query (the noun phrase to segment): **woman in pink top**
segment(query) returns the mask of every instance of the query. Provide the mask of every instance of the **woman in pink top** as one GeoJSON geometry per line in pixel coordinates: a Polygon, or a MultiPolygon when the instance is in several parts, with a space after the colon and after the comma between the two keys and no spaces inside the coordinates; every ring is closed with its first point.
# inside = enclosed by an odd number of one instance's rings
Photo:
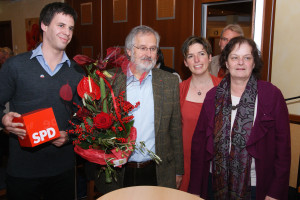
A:
{"type": "Polygon", "coordinates": [[[183,148],[184,150],[184,169],[185,171],[180,188],[183,191],[187,191],[189,183],[190,176],[190,172],[191,142],[194,131],[202,106],[205,97],[207,92],[222,80],[210,74],[208,68],[211,61],[212,55],[212,51],[211,46],[207,40],[203,38],[195,36],[189,36],[183,44],[182,48],[182,52],[184,57],[184,63],[186,67],[188,67],[192,74],[191,77],[181,83],[180,84],[180,98],[182,121],[183,148]]]}

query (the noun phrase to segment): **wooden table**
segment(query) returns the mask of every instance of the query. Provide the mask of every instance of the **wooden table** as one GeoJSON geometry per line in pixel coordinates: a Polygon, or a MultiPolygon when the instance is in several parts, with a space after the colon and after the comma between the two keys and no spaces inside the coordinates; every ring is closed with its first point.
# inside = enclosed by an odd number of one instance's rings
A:
{"type": "Polygon", "coordinates": [[[171,200],[169,199],[176,200],[201,200],[201,198],[186,192],[169,188],[164,187],[152,186],[136,186],[134,187],[129,187],[116,190],[106,194],[97,199],[98,200],[171,200]]]}

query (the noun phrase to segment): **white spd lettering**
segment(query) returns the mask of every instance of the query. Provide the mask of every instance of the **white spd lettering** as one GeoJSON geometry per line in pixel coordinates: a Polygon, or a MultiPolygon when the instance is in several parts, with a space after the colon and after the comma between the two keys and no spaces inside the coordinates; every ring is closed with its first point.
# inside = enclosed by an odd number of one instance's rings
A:
{"type": "Polygon", "coordinates": [[[34,144],[39,143],[45,140],[45,137],[49,136],[48,137],[49,139],[53,138],[56,134],[56,132],[54,128],[47,128],[49,129],[38,131],[40,132],[36,132],[32,134],[32,137],[34,141],[32,142],[36,143],[34,144]]]}

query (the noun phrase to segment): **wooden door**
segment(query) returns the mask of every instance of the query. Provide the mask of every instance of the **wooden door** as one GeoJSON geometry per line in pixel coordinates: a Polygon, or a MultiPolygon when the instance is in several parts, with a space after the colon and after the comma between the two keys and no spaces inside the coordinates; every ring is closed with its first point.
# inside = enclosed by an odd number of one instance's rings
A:
{"type": "Polygon", "coordinates": [[[0,39],[1,37],[0,43],[0,47],[10,47],[8,48],[13,49],[12,38],[12,34],[11,21],[0,21],[0,39]]]}

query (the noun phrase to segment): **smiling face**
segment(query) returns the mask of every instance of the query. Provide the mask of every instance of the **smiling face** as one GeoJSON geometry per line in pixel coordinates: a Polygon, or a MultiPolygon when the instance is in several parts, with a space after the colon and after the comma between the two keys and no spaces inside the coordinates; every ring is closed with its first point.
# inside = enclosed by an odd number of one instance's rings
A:
{"type": "Polygon", "coordinates": [[[50,24],[47,27],[45,24],[41,23],[41,27],[43,31],[43,45],[47,45],[46,46],[59,51],[64,51],[67,45],[68,45],[72,38],[74,26],[74,20],[72,16],[71,15],[67,15],[60,13],[56,13],[58,14],[55,14],[50,24]]]}
{"type": "Polygon", "coordinates": [[[190,46],[189,46],[188,50],[184,63],[190,70],[194,75],[200,75],[206,73],[208,73],[208,68],[209,64],[211,61],[211,55],[208,55],[206,51],[201,44],[197,43],[195,43],[190,46]]]}
{"type": "Polygon", "coordinates": [[[238,79],[248,81],[251,75],[255,65],[254,63],[254,59],[252,55],[252,50],[251,46],[247,43],[243,43],[241,44],[236,44],[235,46],[229,55],[226,63],[226,67],[228,68],[231,78],[232,79],[238,79]]]}
{"type": "Polygon", "coordinates": [[[157,41],[155,35],[152,33],[148,33],[144,34],[140,33],[135,36],[133,46],[131,49],[127,49],[127,53],[130,57],[131,63],[132,61],[135,65],[130,66],[136,68],[132,69],[131,68],[132,73],[138,77],[145,72],[147,73],[152,69],[153,69],[156,63],[157,57],[157,41]]]}

